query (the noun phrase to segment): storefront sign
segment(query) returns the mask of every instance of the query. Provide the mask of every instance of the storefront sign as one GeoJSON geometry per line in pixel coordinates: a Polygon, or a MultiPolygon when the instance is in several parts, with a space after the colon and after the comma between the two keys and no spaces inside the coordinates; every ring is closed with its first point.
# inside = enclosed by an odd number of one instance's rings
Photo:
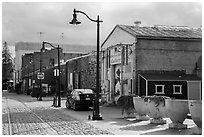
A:
{"type": "Polygon", "coordinates": [[[120,64],[121,62],[121,55],[119,54],[115,54],[117,55],[111,55],[110,58],[110,64],[120,64]]]}

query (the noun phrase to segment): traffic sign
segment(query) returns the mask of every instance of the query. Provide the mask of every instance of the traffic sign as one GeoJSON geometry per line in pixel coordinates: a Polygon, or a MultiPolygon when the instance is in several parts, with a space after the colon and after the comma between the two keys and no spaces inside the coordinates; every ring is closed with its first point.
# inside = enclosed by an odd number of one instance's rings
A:
{"type": "Polygon", "coordinates": [[[40,79],[44,79],[44,73],[42,72],[38,72],[37,74],[37,78],[40,79]]]}
{"type": "Polygon", "coordinates": [[[59,76],[59,69],[54,69],[54,76],[59,76]]]}

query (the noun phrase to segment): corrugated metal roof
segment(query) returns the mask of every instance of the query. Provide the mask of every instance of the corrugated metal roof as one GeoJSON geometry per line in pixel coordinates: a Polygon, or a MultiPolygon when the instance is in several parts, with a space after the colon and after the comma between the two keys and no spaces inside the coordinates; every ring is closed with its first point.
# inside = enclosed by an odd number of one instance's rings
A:
{"type": "Polygon", "coordinates": [[[134,36],[140,37],[144,37],[161,38],[177,38],[194,39],[201,39],[202,37],[202,29],[200,28],[194,29],[196,28],[190,28],[186,26],[172,26],[156,25],[153,27],[141,26],[137,26],[121,25],[117,25],[117,27],[118,27],[134,36]]]}
{"type": "Polygon", "coordinates": [[[147,80],[150,81],[200,81],[203,80],[195,75],[191,74],[182,75],[178,75],[162,74],[139,74],[142,76],[147,80]]]}

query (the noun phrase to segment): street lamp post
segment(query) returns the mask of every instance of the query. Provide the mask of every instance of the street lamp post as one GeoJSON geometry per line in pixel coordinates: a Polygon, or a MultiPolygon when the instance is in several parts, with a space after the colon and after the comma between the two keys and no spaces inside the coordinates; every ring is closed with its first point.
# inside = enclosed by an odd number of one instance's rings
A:
{"type": "MultiPolygon", "coordinates": [[[[42,101],[42,79],[40,77],[40,88],[39,101],[42,101]]],[[[42,50],[41,48],[40,57],[40,74],[42,74],[42,50]]]]}
{"type": "MultiPolygon", "coordinates": [[[[42,51],[46,50],[45,49],[45,46],[43,45],[47,44],[54,48],[55,49],[59,50],[58,51],[58,72],[57,70],[58,74],[57,72],[58,76],[58,87],[57,85],[58,89],[58,94],[57,92],[58,98],[58,106],[56,107],[61,107],[61,103],[60,88],[60,49],[59,45],[56,47],[51,44],[51,43],[43,41],[42,47],[43,46],[41,50],[42,51]]],[[[55,104],[55,102],[52,103],[55,104]]]]}
{"type": "Polygon", "coordinates": [[[102,120],[103,118],[101,114],[100,115],[99,106],[99,93],[100,89],[99,76],[99,48],[100,44],[99,46],[100,42],[99,44],[100,40],[99,37],[100,31],[99,33],[100,29],[100,23],[104,21],[99,20],[99,16],[97,16],[97,20],[91,19],[87,14],[82,11],[81,11],[74,9],[74,11],[72,12],[74,12],[72,21],[68,23],[72,24],[76,24],[74,25],[80,24],[82,23],[77,20],[77,14],[75,13],[80,13],[85,15],[87,18],[93,22],[96,22],[97,24],[97,63],[96,70],[97,68],[96,72],[97,70],[96,77],[96,95],[95,99],[94,110],[92,118],[92,120],[102,120]]]}
{"type": "Polygon", "coordinates": [[[34,93],[35,92],[34,87],[35,89],[35,84],[34,86],[35,82],[35,77],[34,79],[35,75],[35,69],[34,58],[32,56],[30,59],[30,64],[32,64],[32,92],[34,93]]]}

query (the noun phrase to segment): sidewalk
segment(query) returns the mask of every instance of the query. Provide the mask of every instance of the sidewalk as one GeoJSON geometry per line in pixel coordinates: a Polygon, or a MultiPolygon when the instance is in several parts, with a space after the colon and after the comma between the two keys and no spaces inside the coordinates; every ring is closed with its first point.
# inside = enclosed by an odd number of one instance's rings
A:
{"type": "MultiPolygon", "coordinates": [[[[100,106],[100,112],[105,120],[94,121],[92,120],[88,120],[88,115],[92,116],[92,111],[75,111],[68,109],[66,109],[65,113],[67,113],[72,116],[79,120],[83,121],[103,130],[106,130],[116,135],[192,135],[197,133],[197,127],[193,121],[192,119],[185,119],[184,124],[187,124],[188,129],[179,129],[181,130],[173,129],[169,129],[168,124],[172,121],[168,118],[163,118],[168,122],[165,124],[160,125],[154,124],[150,124],[150,120],[146,121],[139,121],[135,119],[137,118],[124,118],[121,113],[122,113],[121,108],[116,107],[112,107],[100,106]]],[[[64,102],[63,100],[62,107],[62,108],[65,107],[64,102]]]]}
{"type": "Polygon", "coordinates": [[[121,109],[117,108],[109,107],[100,107],[101,113],[104,119],[103,121],[92,121],[90,120],[86,122],[89,123],[95,126],[96,127],[109,131],[117,135],[191,135],[196,133],[197,131],[197,127],[193,121],[194,120],[188,119],[187,118],[184,122],[184,124],[187,124],[188,129],[176,130],[178,129],[170,129],[168,128],[168,124],[172,122],[171,121],[169,118],[165,118],[163,119],[167,120],[167,124],[160,125],[154,124],[150,124],[150,120],[146,121],[139,121],[135,119],[137,118],[123,118],[125,117],[121,115],[121,109]]]}

